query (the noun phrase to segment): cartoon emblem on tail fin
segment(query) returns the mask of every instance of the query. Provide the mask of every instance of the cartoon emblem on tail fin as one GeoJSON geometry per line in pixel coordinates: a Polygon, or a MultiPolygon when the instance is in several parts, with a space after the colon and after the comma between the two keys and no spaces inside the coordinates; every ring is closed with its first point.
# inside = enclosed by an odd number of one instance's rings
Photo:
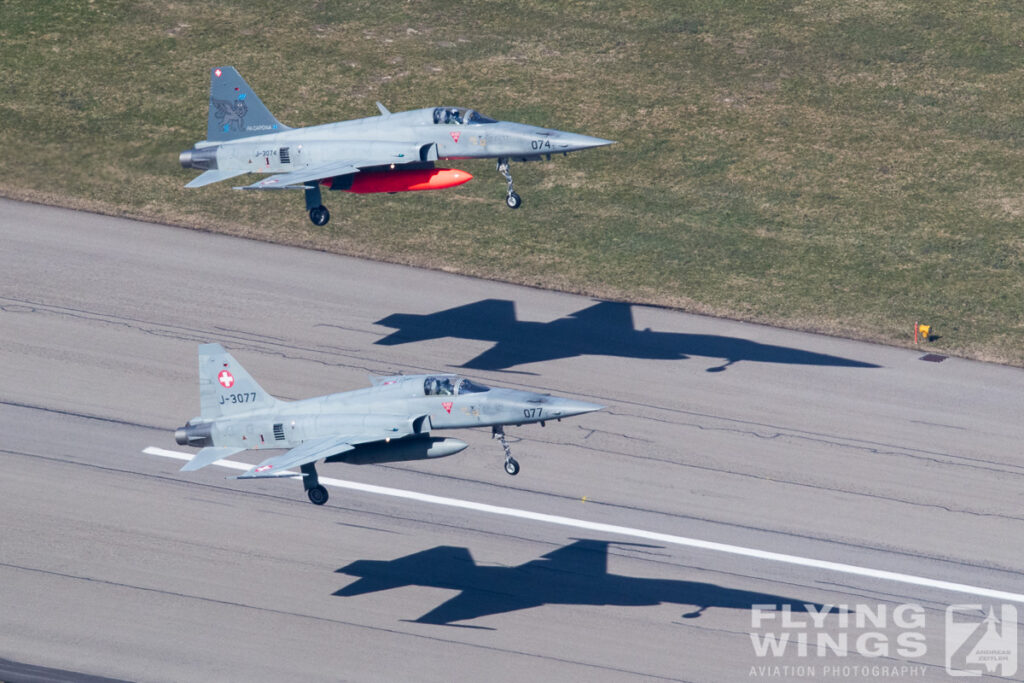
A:
{"type": "Polygon", "coordinates": [[[215,99],[211,98],[211,103],[216,109],[214,116],[223,127],[224,132],[232,131],[240,131],[244,130],[244,119],[249,110],[244,100],[244,96],[240,96],[238,100],[231,101],[215,99]]]}

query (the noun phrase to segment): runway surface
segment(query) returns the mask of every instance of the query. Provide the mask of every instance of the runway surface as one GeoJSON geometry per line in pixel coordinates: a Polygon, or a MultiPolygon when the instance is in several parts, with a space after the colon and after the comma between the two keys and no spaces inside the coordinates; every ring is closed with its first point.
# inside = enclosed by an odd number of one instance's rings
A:
{"type": "MultiPolygon", "coordinates": [[[[43,666],[53,678],[87,676],[132,680],[822,680],[947,680],[947,648],[957,657],[991,605],[1019,647],[1024,529],[1024,371],[955,359],[929,363],[917,352],[625,305],[59,209],[0,201],[0,661],[0,680],[43,666]],[[174,445],[172,431],[198,412],[196,344],[219,340],[273,395],[300,398],[366,386],[369,374],[461,372],[489,384],[538,389],[607,405],[607,410],[558,423],[509,429],[521,474],[505,475],[501,448],[484,429],[451,432],[471,447],[446,459],[381,466],[321,465],[321,476],[341,480],[322,509],[309,504],[298,481],[234,481],[225,467],[178,473],[190,450],[174,445]],[[948,606],[982,605],[947,629],[948,606]],[[764,643],[789,638],[778,654],[764,643]]],[[[248,453],[231,460],[254,463],[264,454],[248,453]]]]}

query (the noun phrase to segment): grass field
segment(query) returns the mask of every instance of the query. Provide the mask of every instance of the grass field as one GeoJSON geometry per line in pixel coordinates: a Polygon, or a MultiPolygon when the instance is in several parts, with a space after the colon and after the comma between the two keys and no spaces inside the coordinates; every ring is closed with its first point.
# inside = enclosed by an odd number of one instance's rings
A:
{"type": "Polygon", "coordinates": [[[1017,2],[834,1],[446,2],[153,2],[0,0],[0,194],[552,288],[894,344],[911,344],[914,320],[934,325],[933,351],[1024,366],[1024,11],[1017,2]],[[325,194],[333,219],[326,229],[309,224],[300,193],[234,193],[226,183],[192,191],[182,186],[197,173],[179,168],[176,155],[204,136],[209,66],[235,64],[280,121],[298,126],[376,114],[375,99],[395,110],[447,104],[475,107],[489,115],[617,140],[620,144],[542,163],[512,165],[524,208],[509,212],[493,161],[459,162],[476,180],[451,191],[389,195],[325,194]]]}

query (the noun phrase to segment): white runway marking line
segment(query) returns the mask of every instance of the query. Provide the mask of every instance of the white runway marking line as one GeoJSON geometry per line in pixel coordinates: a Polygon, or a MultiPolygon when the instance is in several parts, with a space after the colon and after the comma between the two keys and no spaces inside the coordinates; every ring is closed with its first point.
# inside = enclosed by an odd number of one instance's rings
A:
{"type": "MultiPolygon", "coordinates": [[[[1024,602],[1024,594],[1002,591],[906,574],[796,556],[620,526],[486,504],[404,490],[365,484],[320,476],[318,481],[323,485],[470,510],[604,533],[613,534],[759,559],[932,588],[969,594],[981,597],[1018,602],[1024,602]]],[[[188,461],[194,458],[192,454],[147,447],[142,453],[188,461]]],[[[214,465],[245,471],[251,469],[252,465],[228,460],[217,460],[214,465]]]]}

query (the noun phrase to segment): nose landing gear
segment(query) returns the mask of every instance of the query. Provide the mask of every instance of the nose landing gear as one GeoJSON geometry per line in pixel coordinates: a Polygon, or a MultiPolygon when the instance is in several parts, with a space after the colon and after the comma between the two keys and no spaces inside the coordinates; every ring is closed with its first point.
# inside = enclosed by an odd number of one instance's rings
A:
{"type": "Polygon", "coordinates": [[[513,180],[511,175],[509,162],[509,158],[498,158],[497,163],[497,171],[503,175],[507,183],[507,189],[506,204],[511,209],[516,209],[520,207],[522,203],[522,199],[514,190],[513,180]]]}
{"type": "Polygon", "coordinates": [[[507,441],[504,431],[503,426],[500,425],[492,427],[492,438],[498,438],[503,448],[505,455],[504,469],[509,475],[514,476],[519,473],[520,467],[517,461],[512,457],[510,448],[507,441]]]}

